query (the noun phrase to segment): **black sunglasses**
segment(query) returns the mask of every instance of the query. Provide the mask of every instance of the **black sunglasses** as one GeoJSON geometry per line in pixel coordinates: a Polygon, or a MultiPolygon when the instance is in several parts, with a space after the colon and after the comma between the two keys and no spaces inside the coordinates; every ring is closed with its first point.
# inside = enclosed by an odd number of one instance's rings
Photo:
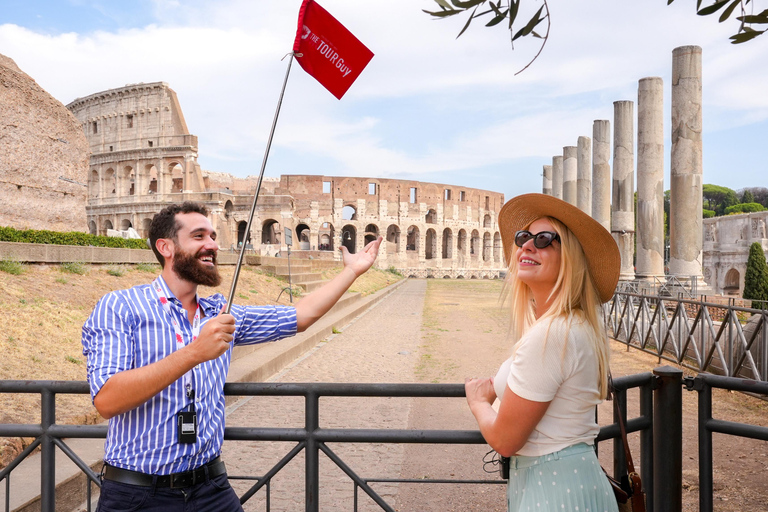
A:
{"type": "Polygon", "coordinates": [[[534,246],[539,249],[543,249],[552,244],[552,242],[556,241],[560,242],[560,237],[556,232],[544,231],[534,234],[526,230],[521,230],[516,232],[514,240],[516,245],[522,248],[525,243],[530,240],[533,239],[534,246]]]}

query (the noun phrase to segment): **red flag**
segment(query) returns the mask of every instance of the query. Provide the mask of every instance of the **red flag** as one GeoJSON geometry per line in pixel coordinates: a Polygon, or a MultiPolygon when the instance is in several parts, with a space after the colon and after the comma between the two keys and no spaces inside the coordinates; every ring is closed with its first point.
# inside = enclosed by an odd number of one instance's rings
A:
{"type": "Polygon", "coordinates": [[[338,99],[342,97],[373,57],[373,53],[321,6],[312,0],[303,0],[299,13],[298,28],[293,49],[294,53],[303,55],[295,58],[305,71],[315,78],[338,99]]]}

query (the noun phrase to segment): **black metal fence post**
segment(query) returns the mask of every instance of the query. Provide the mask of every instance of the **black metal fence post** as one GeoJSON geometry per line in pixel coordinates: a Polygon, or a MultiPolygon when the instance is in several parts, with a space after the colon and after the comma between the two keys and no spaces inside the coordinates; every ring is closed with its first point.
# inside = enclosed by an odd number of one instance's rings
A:
{"type": "Polygon", "coordinates": [[[305,409],[305,421],[307,438],[305,452],[305,504],[307,512],[319,512],[319,454],[318,441],[316,437],[317,430],[319,427],[319,394],[315,391],[309,391],[305,397],[306,402],[305,409]]]}
{"type": "Polygon", "coordinates": [[[41,440],[41,512],[55,512],[55,451],[56,447],[53,438],[48,434],[48,430],[55,422],[55,393],[47,387],[41,390],[41,425],[43,432],[41,440]]]}
{"type": "Polygon", "coordinates": [[[698,422],[699,486],[699,511],[704,512],[713,512],[713,494],[714,490],[713,479],[713,432],[707,426],[712,419],[712,387],[703,379],[696,379],[693,387],[698,393],[698,422]]]}
{"type": "Polygon", "coordinates": [[[682,508],[682,380],[683,374],[681,370],[668,366],[664,366],[654,369],[653,373],[657,378],[657,387],[654,392],[654,406],[653,429],[654,448],[653,489],[652,502],[648,512],[679,512],[682,508]]]}

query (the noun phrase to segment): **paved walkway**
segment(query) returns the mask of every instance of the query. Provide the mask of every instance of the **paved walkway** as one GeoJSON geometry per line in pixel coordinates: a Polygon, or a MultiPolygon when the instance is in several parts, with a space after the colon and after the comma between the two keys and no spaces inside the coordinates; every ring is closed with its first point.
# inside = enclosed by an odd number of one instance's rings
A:
{"type": "MultiPolygon", "coordinates": [[[[376,383],[415,382],[414,370],[419,359],[424,298],[426,280],[410,280],[376,306],[302,358],[268,380],[283,382],[317,382],[376,383]]],[[[412,400],[405,398],[327,398],[320,401],[320,427],[385,428],[408,428],[412,400]]],[[[240,401],[230,407],[226,423],[230,426],[279,427],[303,428],[304,424],[304,398],[266,397],[252,397],[240,401]]],[[[395,478],[400,477],[404,450],[403,445],[337,444],[330,447],[362,477],[395,478]]],[[[230,475],[263,475],[295,445],[291,443],[226,442],[222,450],[230,475]]],[[[304,458],[302,453],[272,480],[271,511],[295,511],[304,509],[304,458]]],[[[326,456],[320,455],[320,510],[353,510],[353,483],[326,456]]],[[[390,504],[395,502],[398,484],[374,484],[374,488],[390,504]]],[[[246,504],[245,511],[265,510],[265,496],[263,490],[246,504]]],[[[359,491],[359,511],[381,510],[359,491]]],[[[236,491],[241,494],[251,485],[233,480],[236,491]]]]}

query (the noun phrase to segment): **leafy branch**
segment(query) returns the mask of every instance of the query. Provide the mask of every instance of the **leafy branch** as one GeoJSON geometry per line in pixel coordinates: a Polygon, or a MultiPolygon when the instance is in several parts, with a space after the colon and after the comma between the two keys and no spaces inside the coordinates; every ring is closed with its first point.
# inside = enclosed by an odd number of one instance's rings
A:
{"type": "MultiPolygon", "coordinates": [[[[749,41],[762,34],[768,30],[768,27],[758,30],[752,27],[752,25],[764,26],[768,25],[768,8],[758,14],[754,14],[754,3],[750,0],[715,0],[712,4],[702,8],[701,5],[703,0],[697,0],[697,14],[701,16],[706,16],[714,14],[724,8],[721,13],[718,21],[722,23],[731,17],[738,6],[740,15],[735,17],[740,23],[737,33],[729,37],[733,45],[749,41]],[[750,13],[748,13],[747,5],[751,3],[750,13]]],[[[671,4],[675,0],[668,0],[667,5],[671,4]]]]}
{"type": "Polygon", "coordinates": [[[484,25],[488,27],[496,26],[507,20],[507,27],[510,32],[511,42],[514,49],[514,41],[522,37],[529,36],[543,40],[538,52],[528,64],[515,74],[519,74],[530,66],[540,55],[548,39],[550,27],[550,18],[547,0],[543,0],[543,5],[524,25],[516,30],[521,0],[467,0],[435,0],[441,10],[435,11],[422,10],[426,13],[438,19],[442,19],[472,11],[457,37],[461,36],[469,27],[473,20],[487,15],[491,19],[484,25]],[[536,31],[537,27],[546,20],[546,32],[542,35],[536,31]],[[486,9],[478,12],[481,7],[486,9]]]}

